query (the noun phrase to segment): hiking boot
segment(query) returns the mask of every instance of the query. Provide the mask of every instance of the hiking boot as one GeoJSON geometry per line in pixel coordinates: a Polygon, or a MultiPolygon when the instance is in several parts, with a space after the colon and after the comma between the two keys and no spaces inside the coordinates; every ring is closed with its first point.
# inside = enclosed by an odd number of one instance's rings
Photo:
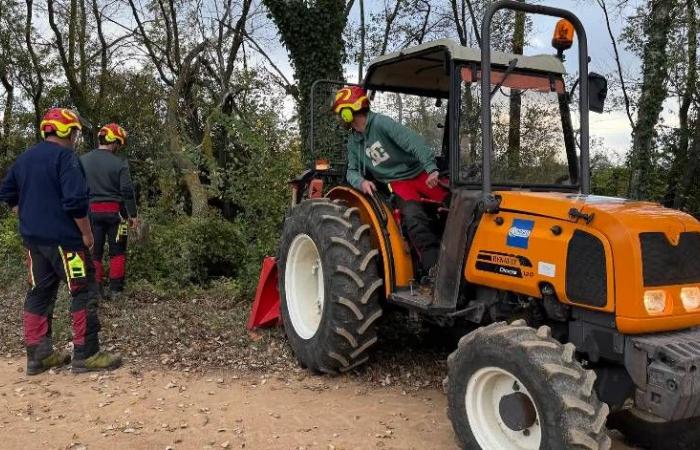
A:
{"type": "Polygon", "coordinates": [[[123,290],[119,290],[107,289],[108,294],[107,295],[107,299],[114,302],[118,302],[124,299],[125,297],[123,290]]]}
{"type": "Polygon", "coordinates": [[[101,285],[100,284],[98,288],[99,296],[100,300],[104,301],[108,301],[111,300],[111,293],[108,289],[101,285]]]}
{"type": "Polygon", "coordinates": [[[437,273],[437,264],[429,269],[428,275],[422,277],[418,289],[421,295],[432,297],[434,293],[434,289],[435,281],[437,273]]]}
{"type": "Polygon", "coordinates": [[[72,366],[72,373],[83,373],[92,371],[113,370],[121,366],[122,362],[122,358],[120,355],[108,353],[109,352],[100,351],[85,359],[74,359],[72,366]]]}
{"type": "Polygon", "coordinates": [[[35,349],[27,348],[27,364],[26,375],[36,375],[44,372],[54,367],[58,367],[63,366],[71,362],[71,357],[69,353],[56,350],[54,350],[45,357],[37,356],[35,349]]]}

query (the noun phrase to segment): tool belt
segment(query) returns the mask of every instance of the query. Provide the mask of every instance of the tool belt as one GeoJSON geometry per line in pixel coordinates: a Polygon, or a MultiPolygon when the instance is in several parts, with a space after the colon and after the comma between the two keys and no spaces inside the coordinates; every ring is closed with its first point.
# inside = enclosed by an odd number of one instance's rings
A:
{"type": "Polygon", "coordinates": [[[90,212],[95,213],[119,213],[121,206],[119,202],[108,201],[106,202],[94,202],[89,204],[90,212]]]}

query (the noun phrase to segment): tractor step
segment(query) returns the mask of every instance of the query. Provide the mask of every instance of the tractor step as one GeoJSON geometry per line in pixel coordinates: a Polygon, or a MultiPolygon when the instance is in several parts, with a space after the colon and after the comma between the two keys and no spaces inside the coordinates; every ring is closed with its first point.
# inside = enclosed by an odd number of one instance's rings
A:
{"type": "Polygon", "coordinates": [[[433,298],[431,295],[427,295],[420,293],[418,288],[402,287],[403,288],[398,288],[396,292],[392,293],[390,297],[393,302],[409,307],[426,311],[430,309],[433,302],[433,298]]]}

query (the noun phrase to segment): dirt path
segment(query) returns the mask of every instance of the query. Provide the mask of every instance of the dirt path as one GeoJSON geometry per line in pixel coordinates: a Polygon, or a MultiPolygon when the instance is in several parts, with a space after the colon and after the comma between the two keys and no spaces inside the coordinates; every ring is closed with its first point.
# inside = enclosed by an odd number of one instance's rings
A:
{"type": "Polygon", "coordinates": [[[308,376],[303,373],[272,376],[237,376],[230,373],[211,372],[203,376],[179,372],[141,371],[127,367],[107,375],[73,375],[66,371],[27,378],[23,372],[24,360],[0,358],[0,447],[18,449],[171,449],[234,448],[261,449],[455,449],[452,431],[445,415],[445,397],[440,391],[429,389],[407,393],[396,387],[367,386],[356,381],[308,376]]]}
{"type": "Polygon", "coordinates": [[[109,375],[75,376],[67,372],[28,377],[17,370],[23,367],[23,361],[0,359],[0,448],[65,448],[111,449],[123,448],[140,449],[248,448],[255,449],[326,449],[373,448],[398,449],[455,448],[449,424],[445,419],[445,399],[440,392],[429,390],[404,395],[398,388],[368,389],[354,381],[337,384],[327,378],[298,376],[292,379],[240,377],[213,372],[205,376],[150,371],[141,373],[126,368],[109,375]]]}

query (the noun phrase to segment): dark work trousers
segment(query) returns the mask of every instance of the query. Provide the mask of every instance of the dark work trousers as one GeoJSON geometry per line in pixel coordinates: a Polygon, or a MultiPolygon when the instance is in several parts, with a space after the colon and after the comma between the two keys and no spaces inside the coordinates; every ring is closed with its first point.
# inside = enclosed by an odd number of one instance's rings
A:
{"type": "Polygon", "coordinates": [[[59,246],[41,246],[25,244],[31,287],[26,297],[23,317],[25,342],[28,349],[45,348],[50,348],[53,312],[59,287],[62,280],[66,282],[71,295],[71,311],[74,351],[74,359],[89,358],[99,350],[98,334],[100,327],[98,316],[97,293],[94,278],[94,270],[89,253],[85,248],[63,248],[59,246]]]}
{"type": "Polygon", "coordinates": [[[440,251],[440,243],[441,237],[434,229],[433,221],[428,214],[423,202],[429,201],[442,203],[449,192],[441,186],[430,188],[425,184],[428,174],[423,172],[413,179],[394,181],[389,184],[393,193],[399,197],[399,207],[401,211],[402,219],[411,244],[417,252],[422,270],[426,276],[437,263],[440,251]]]}
{"type": "Polygon", "coordinates": [[[109,286],[111,291],[118,292],[123,290],[125,282],[126,250],[127,246],[128,230],[127,223],[119,213],[99,212],[91,212],[90,215],[95,244],[93,251],[93,261],[95,268],[96,276],[96,280],[99,286],[104,283],[104,268],[103,264],[104,248],[105,244],[108,244],[109,254],[109,286]]]}

